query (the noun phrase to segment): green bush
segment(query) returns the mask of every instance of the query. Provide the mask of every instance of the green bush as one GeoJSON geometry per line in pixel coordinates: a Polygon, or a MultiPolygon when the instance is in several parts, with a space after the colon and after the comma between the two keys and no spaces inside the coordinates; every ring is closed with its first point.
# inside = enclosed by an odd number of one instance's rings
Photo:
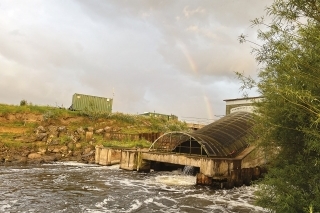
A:
{"type": "Polygon", "coordinates": [[[20,102],[20,106],[26,106],[28,104],[26,100],[21,100],[20,102]]]}

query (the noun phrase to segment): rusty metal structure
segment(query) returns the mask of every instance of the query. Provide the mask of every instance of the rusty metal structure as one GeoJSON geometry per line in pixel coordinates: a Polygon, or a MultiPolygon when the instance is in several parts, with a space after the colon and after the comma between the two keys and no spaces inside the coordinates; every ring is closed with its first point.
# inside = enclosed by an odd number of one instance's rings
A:
{"type": "Polygon", "coordinates": [[[192,132],[170,132],[163,135],[153,142],[148,151],[165,152],[170,152],[204,156],[211,157],[235,157],[248,146],[247,137],[254,136],[252,129],[254,122],[252,113],[246,112],[235,112],[224,117],[202,128],[192,132]]]}

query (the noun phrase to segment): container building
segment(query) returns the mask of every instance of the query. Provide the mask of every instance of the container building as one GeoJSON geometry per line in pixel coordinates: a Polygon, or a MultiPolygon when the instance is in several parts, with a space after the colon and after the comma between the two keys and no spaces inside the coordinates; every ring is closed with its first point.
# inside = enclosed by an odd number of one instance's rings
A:
{"type": "Polygon", "coordinates": [[[69,109],[71,110],[80,111],[91,111],[105,113],[111,113],[112,111],[113,98],[108,98],[95,96],[87,95],[83,94],[75,93],[72,98],[72,104],[69,109]]]}

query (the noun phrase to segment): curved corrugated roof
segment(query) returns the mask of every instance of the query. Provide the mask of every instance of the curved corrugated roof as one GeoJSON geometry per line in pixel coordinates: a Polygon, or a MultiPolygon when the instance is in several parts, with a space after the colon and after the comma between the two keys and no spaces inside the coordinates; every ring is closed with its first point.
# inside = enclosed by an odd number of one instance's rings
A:
{"type": "Polygon", "coordinates": [[[155,141],[150,148],[159,151],[164,151],[193,154],[204,155],[211,157],[229,157],[234,156],[248,146],[246,139],[246,136],[252,134],[251,129],[253,125],[253,118],[251,113],[247,112],[237,112],[228,115],[202,128],[191,133],[179,132],[172,132],[164,134],[155,141]]]}

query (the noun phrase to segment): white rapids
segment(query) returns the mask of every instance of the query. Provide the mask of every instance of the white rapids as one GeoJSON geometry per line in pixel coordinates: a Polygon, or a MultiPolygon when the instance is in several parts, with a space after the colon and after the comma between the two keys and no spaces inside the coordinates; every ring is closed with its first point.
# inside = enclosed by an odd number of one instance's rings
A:
{"type": "Polygon", "coordinates": [[[262,213],[268,212],[260,207],[254,205],[254,193],[256,190],[255,186],[235,188],[230,190],[214,190],[208,187],[195,186],[195,177],[191,175],[185,175],[182,171],[142,173],[120,170],[118,165],[108,167],[106,166],[89,165],[72,162],[63,162],[65,163],[47,164],[34,166],[14,166],[2,167],[0,170],[0,212],[24,212],[28,213],[35,212],[59,212],[114,213],[122,212],[127,213],[131,212],[148,213],[152,212],[175,213],[205,213],[209,212],[216,213],[262,213]]]}

